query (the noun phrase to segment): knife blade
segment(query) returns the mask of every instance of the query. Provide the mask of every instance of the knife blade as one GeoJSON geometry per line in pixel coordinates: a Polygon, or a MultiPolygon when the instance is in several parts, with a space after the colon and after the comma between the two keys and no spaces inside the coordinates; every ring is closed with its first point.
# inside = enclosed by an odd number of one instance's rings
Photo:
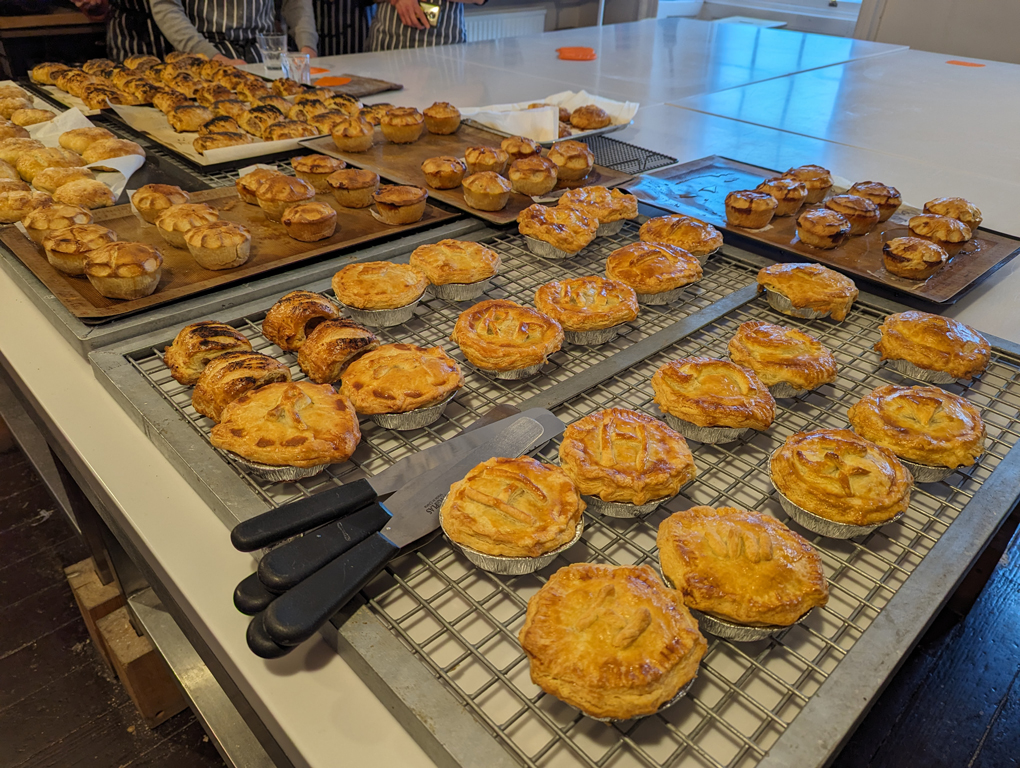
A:
{"type": "MultiPolygon", "coordinates": [[[[546,431],[541,424],[526,416],[515,421],[494,438],[443,470],[433,472],[394,494],[385,504],[375,504],[391,515],[391,520],[383,529],[364,540],[273,601],[265,611],[253,617],[252,622],[260,622],[268,638],[280,646],[295,646],[310,637],[360,590],[402,549],[436,529],[439,524],[439,510],[452,484],[460,480],[479,463],[498,456],[518,456],[546,431]]],[[[251,649],[258,654],[261,645],[251,649]]]]}

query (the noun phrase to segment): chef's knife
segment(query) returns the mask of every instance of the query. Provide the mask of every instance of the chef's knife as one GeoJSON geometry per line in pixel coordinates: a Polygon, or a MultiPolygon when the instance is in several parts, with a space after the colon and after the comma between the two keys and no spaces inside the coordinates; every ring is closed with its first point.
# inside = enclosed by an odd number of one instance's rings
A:
{"type": "MultiPolygon", "coordinates": [[[[530,418],[521,418],[506,428],[495,438],[442,471],[433,472],[394,494],[385,504],[375,504],[393,515],[390,522],[380,531],[367,538],[273,601],[265,611],[253,617],[249,635],[264,627],[266,637],[279,646],[295,646],[310,637],[376,575],[402,548],[410,545],[436,529],[439,524],[439,509],[452,484],[460,480],[479,463],[498,456],[518,456],[546,431],[541,424],[530,418]]],[[[252,642],[250,637],[249,645],[255,653],[269,650],[264,643],[252,642]]]]}
{"type": "Polygon", "coordinates": [[[314,528],[370,504],[378,499],[403,487],[414,478],[434,468],[443,466],[465,454],[493,437],[512,421],[525,416],[551,426],[556,417],[543,409],[533,409],[522,414],[516,414],[478,429],[468,430],[438,445],[410,454],[377,475],[338,486],[316,495],[285,504],[238,524],[231,532],[231,542],[240,551],[253,551],[314,528]]]}

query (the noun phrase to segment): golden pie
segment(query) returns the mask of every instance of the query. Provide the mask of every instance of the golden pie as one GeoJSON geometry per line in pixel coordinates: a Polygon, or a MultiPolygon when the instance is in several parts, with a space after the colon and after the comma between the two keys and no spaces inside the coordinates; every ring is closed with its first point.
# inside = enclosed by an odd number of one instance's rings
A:
{"type": "Polygon", "coordinates": [[[751,369],[766,386],[771,387],[783,383],[789,384],[793,389],[802,391],[814,389],[824,384],[835,381],[837,374],[836,362],[831,352],[812,336],[798,329],[776,325],[763,321],[748,321],[740,325],[736,333],[729,341],[728,349],[731,360],[738,365],[751,369]]]}
{"type": "Polygon", "coordinates": [[[559,179],[569,181],[575,181],[583,179],[589,174],[594,164],[594,155],[584,143],[576,141],[568,140],[555,143],[549,150],[547,157],[557,166],[559,179]]]}
{"type": "Polygon", "coordinates": [[[481,172],[466,177],[461,181],[465,201],[469,207],[479,210],[490,211],[502,210],[508,203],[512,186],[511,182],[494,172],[481,172]]]}
{"type": "Polygon", "coordinates": [[[760,270],[757,277],[759,291],[766,290],[781,297],[791,308],[786,310],[776,307],[780,311],[790,315],[792,310],[806,310],[830,316],[839,323],[846,318],[859,292],[852,279],[819,264],[774,264],[760,270]]]}
{"type": "Polygon", "coordinates": [[[460,348],[469,362],[479,368],[495,371],[509,371],[543,364],[550,355],[560,349],[564,338],[562,328],[558,322],[538,311],[507,300],[486,300],[476,304],[459,315],[451,338],[460,348]]]}
{"type": "Polygon", "coordinates": [[[928,240],[915,237],[899,237],[887,241],[883,246],[883,263],[889,272],[898,276],[914,280],[925,280],[941,269],[948,259],[948,255],[942,247],[928,240]]]}
{"type": "Polygon", "coordinates": [[[879,222],[887,221],[902,204],[902,196],[895,187],[872,181],[864,181],[853,184],[848,191],[848,194],[866,198],[877,206],[879,211],[879,222]]]}
{"type": "Polygon", "coordinates": [[[448,239],[432,244],[420,246],[413,251],[408,263],[423,273],[431,285],[468,284],[488,279],[498,274],[501,264],[500,256],[494,251],[476,242],[472,242],[448,239]]]}
{"type": "Polygon", "coordinates": [[[327,192],[331,191],[326,179],[332,174],[346,167],[346,162],[326,155],[314,154],[291,158],[291,163],[297,177],[311,184],[317,192],[327,192]]]}
{"type": "Polygon", "coordinates": [[[768,194],[778,201],[774,216],[780,217],[793,215],[799,211],[807,196],[807,188],[803,183],[795,179],[780,177],[763,180],[756,188],[756,191],[768,194]]]}
{"type": "Polygon", "coordinates": [[[292,381],[290,371],[286,365],[264,354],[245,351],[236,351],[223,354],[209,361],[200,375],[192,394],[192,404],[197,412],[215,421],[219,422],[223,410],[227,405],[248,392],[271,383],[292,381]]]}
{"type": "Polygon", "coordinates": [[[117,240],[117,236],[114,231],[96,224],[84,224],[51,231],[42,241],[47,258],[51,265],[65,274],[76,275],[84,275],[84,256],[89,252],[117,240]]]}
{"type": "Polygon", "coordinates": [[[241,266],[249,259],[252,239],[250,231],[244,226],[228,221],[219,220],[192,228],[184,233],[184,239],[187,247],[192,256],[201,267],[212,270],[232,269],[241,266]]]}
{"type": "Polygon", "coordinates": [[[932,241],[944,249],[950,257],[955,256],[972,237],[972,231],[966,224],[954,218],[932,214],[921,214],[908,220],[908,228],[911,235],[932,241]]]}
{"type": "Polygon", "coordinates": [[[511,164],[507,175],[515,192],[533,197],[547,194],[556,186],[558,177],[558,168],[553,162],[538,154],[534,154],[514,160],[511,164]]]}
{"type": "Polygon", "coordinates": [[[537,204],[533,204],[521,212],[517,218],[520,234],[540,240],[568,254],[575,254],[584,248],[595,238],[599,222],[579,211],[569,208],[552,208],[537,204]]]}
{"type": "Polygon", "coordinates": [[[332,286],[337,299],[344,304],[358,309],[375,310],[404,307],[420,299],[428,284],[425,274],[415,266],[382,261],[374,261],[347,265],[332,277],[332,286]]]}
{"type": "Polygon", "coordinates": [[[919,311],[909,311],[887,316],[880,327],[881,338],[874,348],[881,354],[882,360],[904,360],[924,370],[944,372],[957,379],[971,379],[983,372],[990,361],[991,351],[989,343],[972,328],[955,320],[919,311]]]}
{"type": "Polygon", "coordinates": [[[171,206],[161,212],[156,219],[156,227],[160,235],[170,244],[182,248],[188,248],[184,236],[190,229],[219,220],[219,215],[216,210],[205,204],[197,204],[185,203],[171,206]]]}
{"type": "Polygon", "coordinates": [[[831,175],[828,170],[816,165],[805,165],[796,168],[792,168],[782,175],[787,178],[791,178],[804,184],[808,192],[805,202],[809,204],[817,203],[824,199],[826,194],[833,184],[831,175]]]}
{"type": "Polygon", "coordinates": [[[571,125],[583,131],[599,129],[611,125],[611,117],[604,109],[593,104],[589,104],[577,108],[570,113],[569,121],[571,125]]]}
{"type": "Polygon", "coordinates": [[[663,412],[700,427],[724,427],[736,429],[752,428],[759,430],[768,429],[775,416],[775,401],[766,387],[753,372],[728,361],[702,357],[690,357],[669,362],[658,369],[652,378],[654,401],[663,412]]]}
{"type": "Polygon", "coordinates": [[[541,312],[557,321],[565,331],[575,331],[579,332],[603,329],[629,322],[637,317],[639,310],[635,291],[625,284],[611,281],[595,275],[559,280],[544,284],[536,290],[535,305],[541,312]]]}
{"type": "Polygon", "coordinates": [[[326,203],[315,200],[297,203],[284,209],[281,221],[290,237],[301,242],[316,242],[333,236],[336,230],[337,222],[337,212],[333,207],[326,203]]]}
{"type": "Polygon", "coordinates": [[[852,228],[850,222],[841,214],[826,208],[811,208],[798,215],[796,222],[797,237],[806,245],[822,249],[833,249],[845,243],[851,234],[852,228]]]}
{"type": "Polygon", "coordinates": [[[778,201],[770,193],[751,190],[741,190],[728,193],[725,199],[725,208],[728,225],[752,229],[760,229],[766,227],[771,221],[778,207],[778,201]]]}
{"type": "Polygon", "coordinates": [[[521,136],[512,136],[504,139],[501,143],[501,149],[508,153],[511,162],[522,158],[541,154],[541,145],[532,139],[521,136]]]}
{"type": "Polygon", "coordinates": [[[252,352],[252,346],[249,340],[237,330],[224,323],[213,321],[201,321],[184,327],[177,335],[171,345],[165,348],[163,360],[175,380],[186,385],[192,385],[197,382],[202,372],[211,360],[231,352],[252,352]]]}
{"type": "Polygon", "coordinates": [[[723,237],[714,226],[690,216],[682,215],[670,215],[650,219],[641,226],[639,233],[640,240],[646,242],[666,243],[680,247],[700,259],[717,251],[723,244],[723,237]]]}
{"type": "Polygon", "coordinates": [[[375,212],[383,222],[394,226],[413,223],[419,221],[424,215],[428,194],[425,189],[414,186],[382,185],[371,195],[375,205],[375,212]]]}
{"type": "Polygon", "coordinates": [[[301,179],[280,174],[276,174],[268,177],[255,188],[255,195],[259,204],[269,221],[280,222],[283,212],[293,204],[313,199],[315,195],[315,189],[311,184],[301,179]]]}
{"type": "Polygon", "coordinates": [[[131,200],[139,214],[146,222],[153,224],[163,211],[172,206],[188,203],[190,199],[190,195],[179,187],[173,185],[159,184],[149,184],[141,187],[131,196],[131,200]]]}
{"type": "Polygon", "coordinates": [[[696,258],[679,247],[663,243],[636,242],[613,251],[606,260],[606,274],[609,279],[624,283],[634,289],[640,302],[641,297],[664,293],[696,282],[703,277],[702,267],[696,258]]]}
{"type": "Polygon", "coordinates": [[[429,186],[438,189],[453,189],[459,186],[464,177],[466,170],[462,161],[455,157],[449,156],[439,156],[426,159],[422,164],[421,169],[429,186]]]}
{"type": "Polygon", "coordinates": [[[340,319],[339,307],[321,294],[299,290],[287,294],[271,307],[262,323],[262,335],[285,351],[296,352],[301,348],[307,337],[317,325],[325,321],[340,319]]]}
{"type": "Polygon", "coordinates": [[[379,124],[385,138],[394,143],[411,143],[417,140],[422,134],[425,128],[424,115],[416,109],[409,107],[395,107],[388,110],[381,115],[379,124]]]}
{"type": "Polygon", "coordinates": [[[980,226],[982,219],[982,213],[977,207],[964,198],[956,197],[941,197],[924,203],[923,213],[944,216],[958,220],[970,228],[972,232],[980,226]]]}
{"type": "Polygon", "coordinates": [[[361,152],[366,151],[374,144],[374,125],[367,120],[356,116],[337,120],[331,131],[332,139],[339,150],[347,152],[361,152]]]}
{"type": "Polygon", "coordinates": [[[880,221],[880,212],[878,206],[866,197],[850,194],[844,194],[831,197],[825,201],[825,207],[840,214],[850,223],[850,236],[858,236],[866,234],[880,221]]]}
{"type": "Polygon", "coordinates": [[[600,186],[589,186],[566,191],[559,199],[558,205],[579,210],[603,224],[623,220],[633,219],[638,216],[637,197],[615,189],[611,190],[600,186]]]}
{"type": "MultiPolygon", "coordinates": [[[[48,204],[30,208],[21,218],[22,224],[31,239],[37,243],[42,244],[48,234],[56,230],[60,230],[71,226],[88,224],[92,223],[93,217],[89,211],[79,206],[51,201],[47,195],[48,204]]],[[[13,193],[9,196],[17,195],[13,193]]]]}
{"type": "Polygon", "coordinates": [[[358,413],[364,415],[402,413],[435,405],[446,400],[464,385],[464,378],[457,363],[439,347],[424,348],[409,344],[386,344],[364,354],[349,364],[344,374],[340,392],[350,399],[358,413]]]}
{"type": "Polygon", "coordinates": [[[459,127],[461,120],[461,113],[455,106],[447,102],[435,102],[429,107],[425,108],[422,112],[427,130],[431,133],[439,135],[446,135],[454,133],[459,127]]]}
{"type": "Polygon", "coordinates": [[[368,208],[374,203],[374,193],[378,190],[380,183],[379,176],[373,172],[360,169],[346,168],[330,175],[327,179],[327,183],[333,191],[335,199],[341,207],[358,208],[368,208]]]}
{"type": "Polygon", "coordinates": [[[464,149],[464,157],[468,175],[484,172],[493,172],[501,174],[505,171],[509,160],[508,153],[500,148],[484,146],[475,146],[464,149]]]}
{"type": "Polygon", "coordinates": [[[282,175],[277,171],[265,168],[258,168],[246,174],[240,176],[235,182],[235,186],[241,199],[245,202],[250,204],[257,205],[258,201],[256,194],[258,187],[267,180],[276,176],[282,175]]]}
{"type": "Polygon", "coordinates": [[[368,329],[347,318],[333,320],[325,320],[309,332],[297,355],[298,365],[315,383],[331,383],[339,380],[346,366],[359,355],[377,348],[379,344],[378,338],[368,329]]]}

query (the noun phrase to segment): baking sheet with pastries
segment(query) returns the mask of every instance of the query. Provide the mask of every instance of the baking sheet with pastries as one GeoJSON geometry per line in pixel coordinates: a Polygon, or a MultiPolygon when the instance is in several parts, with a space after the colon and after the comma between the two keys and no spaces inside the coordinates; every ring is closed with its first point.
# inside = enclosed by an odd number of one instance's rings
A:
{"type": "MultiPolygon", "coordinates": [[[[1020,253],[1020,239],[980,227],[970,242],[940,270],[925,281],[913,281],[889,273],[883,265],[882,248],[887,239],[908,236],[907,221],[921,210],[904,205],[887,221],[878,223],[868,235],[850,238],[843,246],[827,251],[801,243],[796,234],[796,216],[774,218],[768,227],[756,231],[727,225],[724,199],[730,191],[753,189],[764,179],[781,173],[718,156],[712,156],[641,176],[626,187],[641,200],[659,208],[696,217],[714,225],[727,233],[727,242],[776,257],[775,248],[794,258],[821,263],[856,278],[861,278],[925,301],[940,304],[951,304],[963,296],[965,292],[1020,253]]],[[[877,180],[896,187],[895,177],[877,180]]],[[[933,189],[930,199],[941,193],[933,189]]],[[[973,200],[980,207],[982,201],[973,200]]]]}
{"type": "Polygon", "coordinates": [[[102,297],[85,278],[65,275],[50,265],[41,246],[33,242],[14,225],[0,227],[0,242],[31,270],[71,313],[86,322],[101,322],[172,302],[197,293],[249,279],[260,274],[324,254],[339,251],[435,224],[457,216],[427,204],[422,220],[409,225],[391,226],[376,220],[369,209],[357,210],[339,207],[331,196],[317,195],[316,200],[329,203],[338,211],[337,230],[331,238],[308,244],[290,238],[282,224],[269,222],[259,207],[240,201],[234,186],[191,193],[191,203],[205,203],[218,210],[221,218],[244,225],[252,234],[251,259],[239,268],[220,271],[206,270],[198,265],[187,250],[169,245],[153,226],[142,221],[128,204],[93,211],[94,222],[113,229],[121,241],[143,242],[158,247],[164,258],[160,283],[152,296],[123,301],[102,297]]]}

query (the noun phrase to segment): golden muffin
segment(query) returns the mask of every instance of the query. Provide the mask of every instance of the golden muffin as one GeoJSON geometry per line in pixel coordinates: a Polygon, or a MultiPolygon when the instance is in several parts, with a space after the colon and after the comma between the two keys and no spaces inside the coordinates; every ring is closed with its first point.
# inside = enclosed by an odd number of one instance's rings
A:
{"type": "Polygon", "coordinates": [[[841,214],[826,208],[810,208],[799,215],[796,222],[797,236],[804,244],[821,249],[831,249],[841,246],[849,239],[852,229],[850,222],[841,214]]]}
{"type": "Polygon", "coordinates": [[[337,214],[334,208],[323,202],[312,200],[307,202],[294,204],[284,210],[281,221],[290,237],[303,242],[315,242],[334,236],[337,224],[337,214]]]}
{"type": "Polygon", "coordinates": [[[330,383],[340,380],[342,373],[350,362],[360,355],[379,347],[380,341],[370,330],[347,318],[341,318],[334,320],[326,320],[317,325],[307,336],[298,353],[297,358],[300,367],[315,383],[330,383]]]}
{"type": "Polygon", "coordinates": [[[721,247],[723,243],[723,237],[714,226],[693,217],[682,215],[669,215],[650,219],[643,224],[639,231],[639,239],[645,242],[666,243],[681,248],[702,261],[721,247]]]}
{"type": "Polygon", "coordinates": [[[902,198],[898,190],[894,187],[872,181],[864,181],[853,184],[848,191],[848,194],[866,198],[878,207],[880,223],[888,220],[902,204],[902,198]]]}
{"type": "Polygon", "coordinates": [[[574,181],[580,180],[588,176],[594,164],[594,155],[585,143],[574,141],[563,141],[555,143],[549,150],[547,158],[557,166],[559,180],[574,181]]]}
{"type": "Polygon", "coordinates": [[[924,203],[923,213],[949,217],[957,220],[966,225],[973,232],[980,226],[982,219],[982,213],[977,207],[964,198],[956,197],[941,197],[924,203]]]}
{"type": "Polygon", "coordinates": [[[228,221],[219,220],[193,227],[184,232],[183,237],[187,248],[197,263],[205,269],[218,270],[237,268],[247,262],[250,256],[251,242],[251,233],[246,227],[228,221]]]}
{"type": "Polygon", "coordinates": [[[337,202],[340,206],[350,208],[367,208],[373,204],[375,192],[380,188],[380,178],[375,172],[359,169],[347,168],[333,173],[327,178],[327,182],[332,191],[337,202]]]}
{"type": "Polygon", "coordinates": [[[424,348],[409,344],[386,344],[365,353],[349,364],[343,375],[341,393],[348,397],[360,415],[403,413],[432,406],[447,400],[464,385],[464,378],[456,362],[439,347],[424,348]]]}
{"type": "Polygon", "coordinates": [[[417,109],[408,107],[398,107],[387,110],[380,118],[380,127],[385,138],[392,143],[412,143],[420,138],[425,128],[424,116],[417,109]]]}
{"type": "Polygon", "coordinates": [[[301,179],[278,174],[267,178],[255,188],[255,194],[259,205],[269,221],[279,222],[285,210],[295,203],[311,200],[315,197],[315,190],[312,185],[301,179]]]}
{"type": "Polygon", "coordinates": [[[542,149],[540,144],[536,140],[521,136],[512,136],[504,139],[501,143],[501,149],[507,153],[511,162],[527,157],[541,154],[542,149]]]}
{"type": "Polygon", "coordinates": [[[825,207],[840,214],[850,223],[850,236],[858,236],[867,234],[880,221],[880,213],[877,205],[866,197],[849,194],[832,196],[825,201],[825,207]]]}
{"type": "Polygon", "coordinates": [[[874,348],[881,354],[882,360],[905,361],[921,371],[910,371],[909,375],[942,373],[942,377],[935,376],[928,379],[940,383],[947,383],[953,379],[972,379],[982,373],[990,362],[991,348],[988,342],[972,328],[955,320],[920,311],[908,311],[887,316],[880,327],[881,338],[874,348]]]}
{"type": "Polygon", "coordinates": [[[547,194],[556,186],[558,178],[558,167],[550,160],[537,154],[515,160],[510,164],[508,175],[513,191],[522,194],[533,197],[547,194]]]}
{"type": "Polygon", "coordinates": [[[334,302],[319,294],[307,291],[298,290],[287,294],[274,304],[267,313],[261,328],[263,336],[275,344],[285,352],[298,352],[310,333],[322,322],[340,319],[340,309],[334,302]]]}
{"type": "Polygon", "coordinates": [[[146,244],[130,242],[113,242],[86,253],[84,259],[85,276],[96,290],[105,297],[126,300],[141,298],[150,295],[156,290],[161,276],[162,254],[155,248],[146,244]]]}
{"type": "Polygon", "coordinates": [[[428,194],[425,189],[413,186],[381,185],[372,195],[375,206],[375,211],[381,221],[394,226],[408,224],[419,221],[424,215],[428,194]]]}
{"type": "Polygon", "coordinates": [[[90,224],[93,218],[90,212],[80,206],[57,202],[52,200],[47,204],[31,208],[21,218],[22,224],[30,238],[37,243],[42,244],[46,236],[53,231],[76,225],[90,224]]]}
{"type": "Polygon", "coordinates": [[[468,175],[485,172],[491,172],[502,174],[506,170],[509,159],[508,153],[500,148],[481,146],[475,146],[464,149],[464,157],[468,175]]]}
{"type": "Polygon", "coordinates": [[[436,102],[422,111],[426,128],[431,134],[446,135],[456,132],[461,122],[461,113],[456,107],[447,102],[436,102]]]}
{"type": "Polygon", "coordinates": [[[186,248],[185,233],[192,228],[219,220],[219,213],[211,207],[205,204],[194,204],[186,203],[172,206],[162,211],[156,218],[155,224],[158,232],[166,242],[180,248],[186,248]]]}
{"type": "MultiPolygon", "coordinates": [[[[639,309],[635,292],[629,286],[597,276],[585,276],[554,281],[541,285],[535,292],[535,306],[543,313],[556,320],[567,333],[581,333],[606,329],[632,321],[637,317],[639,309]]],[[[577,343],[586,343],[581,339],[573,339],[568,335],[567,340],[577,343]]]]}
{"type": "Polygon", "coordinates": [[[926,280],[942,268],[948,259],[948,255],[942,247],[928,240],[915,237],[900,237],[887,241],[883,246],[883,263],[889,272],[898,276],[914,280],[926,280]]]}
{"type": "Polygon", "coordinates": [[[500,256],[493,250],[478,243],[448,239],[444,239],[434,244],[421,245],[413,251],[409,259],[409,265],[423,272],[430,285],[469,284],[484,281],[498,274],[501,264],[500,256]]]}
{"type": "Polygon", "coordinates": [[[485,371],[504,372],[527,370],[544,364],[548,356],[559,350],[564,339],[562,327],[555,320],[535,310],[508,300],[486,300],[476,304],[459,315],[451,338],[461,349],[469,363],[485,371]]]}
{"type": "Polygon", "coordinates": [[[731,360],[738,365],[751,369],[775,396],[792,396],[837,380],[837,365],[832,353],[816,339],[803,331],[758,320],[742,323],[727,345],[731,360]]]}
{"type": "Polygon", "coordinates": [[[84,276],[84,258],[87,253],[117,240],[116,232],[96,224],[84,224],[51,231],[44,239],[42,243],[49,263],[58,270],[69,275],[84,276]]]}
{"type": "Polygon", "coordinates": [[[569,121],[572,126],[582,131],[594,130],[608,127],[612,121],[610,115],[603,109],[594,104],[590,104],[577,108],[570,113],[569,121]]]}
{"type": "Polygon", "coordinates": [[[808,193],[805,199],[806,204],[814,204],[822,201],[832,186],[832,177],[828,170],[816,165],[806,165],[790,169],[782,176],[804,183],[808,193]]]}
{"type": "Polygon", "coordinates": [[[956,219],[934,214],[922,214],[909,219],[908,228],[911,236],[929,240],[944,249],[950,258],[954,257],[972,237],[972,231],[967,225],[956,219]]]}
{"type": "Polygon", "coordinates": [[[421,165],[421,169],[429,186],[438,189],[453,189],[460,186],[466,171],[464,163],[457,158],[449,156],[439,156],[426,159],[421,165]]]}
{"type": "Polygon", "coordinates": [[[757,277],[758,291],[766,291],[770,305],[779,311],[792,316],[811,318],[830,316],[837,322],[842,322],[846,317],[859,293],[854,282],[849,278],[820,264],[774,264],[760,270],[757,277]]]}
{"type": "Polygon", "coordinates": [[[208,361],[199,377],[192,394],[192,405],[198,413],[218,422],[225,407],[248,392],[268,384],[292,381],[290,371],[285,364],[264,354],[246,351],[234,351],[222,354],[208,361]]]}
{"type": "Polygon", "coordinates": [[[331,135],[335,145],[340,151],[349,152],[365,152],[374,144],[374,124],[360,117],[355,116],[336,121],[331,131],[331,135]]]}
{"type": "Polygon", "coordinates": [[[468,206],[477,210],[490,211],[502,210],[508,203],[512,187],[511,183],[495,172],[483,172],[469,175],[461,181],[465,201],[468,206]]]}
{"type": "Polygon", "coordinates": [[[595,237],[599,222],[579,211],[569,208],[553,208],[535,204],[520,212],[517,219],[520,233],[530,238],[541,241],[566,254],[573,255],[587,246],[595,237]]]}
{"type": "Polygon", "coordinates": [[[725,207],[727,222],[732,226],[754,229],[760,229],[766,227],[771,221],[778,207],[778,201],[771,194],[759,191],[743,190],[728,193],[725,199],[725,207]]]}
{"type": "Polygon", "coordinates": [[[639,303],[652,304],[667,303],[676,299],[683,288],[700,280],[703,275],[702,267],[696,258],[679,247],[663,243],[636,242],[613,251],[606,260],[606,276],[611,280],[621,282],[634,289],[639,303]]]}
{"type": "Polygon", "coordinates": [[[332,277],[332,288],[338,300],[345,305],[359,309],[371,310],[392,309],[406,306],[416,302],[421,298],[428,284],[426,276],[418,267],[407,264],[400,264],[384,261],[372,261],[346,265],[332,277]]]}

